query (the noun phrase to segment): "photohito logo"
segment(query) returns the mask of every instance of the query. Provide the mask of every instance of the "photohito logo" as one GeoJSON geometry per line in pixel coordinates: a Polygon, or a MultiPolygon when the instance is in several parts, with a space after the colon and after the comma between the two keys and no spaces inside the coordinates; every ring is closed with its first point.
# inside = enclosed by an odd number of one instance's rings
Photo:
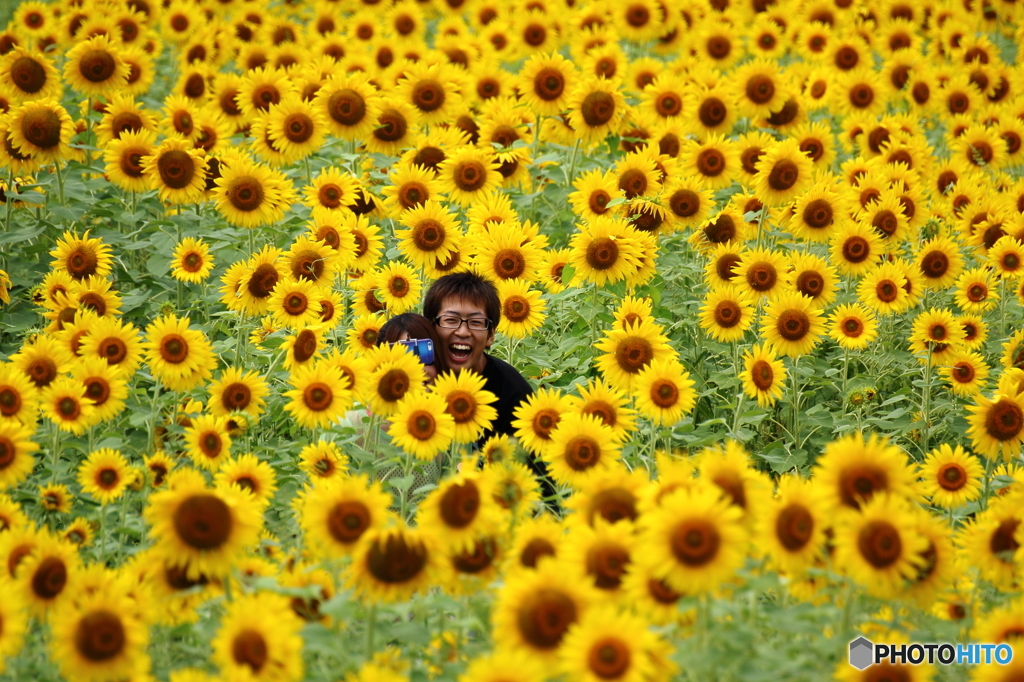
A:
{"type": "Polygon", "coordinates": [[[876,644],[862,636],[849,643],[849,664],[861,671],[872,665],[881,663],[918,665],[923,663],[948,665],[955,664],[975,665],[996,663],[1002,665],[1008,664],[1013,659],[1013,648],[1007,644],[952,644],[948,643],[876,644]]]}

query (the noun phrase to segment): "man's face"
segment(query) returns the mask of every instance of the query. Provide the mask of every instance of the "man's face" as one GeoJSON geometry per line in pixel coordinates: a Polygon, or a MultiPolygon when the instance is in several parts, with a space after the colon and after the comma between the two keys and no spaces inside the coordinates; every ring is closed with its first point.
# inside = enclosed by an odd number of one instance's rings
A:
{"type": "MultiPolygon", "coordinates": [[[[437,352],[444,353],[450,368],[456,373],[468,368],[482,374],[485,364],[484,351],[491,346],[494,336],[492,329],[478,331],[470,330],[467,324],[463,323],[456,329],[436,327],[441,347],[437,352]]],[[[486,319],[486,312],[477,305],[458,299],[445,299],[440,308],[439,316],[455,316],[463,319],[478,318],[486,319]]]]}

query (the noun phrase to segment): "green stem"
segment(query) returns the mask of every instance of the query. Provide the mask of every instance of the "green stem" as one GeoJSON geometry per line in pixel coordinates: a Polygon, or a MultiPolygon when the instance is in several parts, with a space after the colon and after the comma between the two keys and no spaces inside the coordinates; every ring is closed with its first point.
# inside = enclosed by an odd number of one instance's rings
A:
{"type": "Polygon", "coordinates": [[[800,448],[800,425],[799,418],[800,400],[798,370],[799,357],[793,359],[791,375],[792,393],[792,416],[791,431],[794,442],[797,448],[800,448]]]}
{"type": "Polygon", "coordinates": [[[567,177],[567,185],[572,185],[575,177],[575,172],[580,144],[580,140],[576,140],[573,150],[570,163],[568,176],[567,177]]]}
{"type": "Polygon", "coordinates": [[[924,384],[921,411],[921,421],[922,419],[921,433],[922,453],[926,454],[929,450],[929,441],[930,437],[929,422],[929,414],[931,393],[932,367],[932,345],[929,341],[928,348],[927,359],[924,370],[924,384]]]}
{"type": "Polygon", "coordinates": [[[106,530],[105,526],[106,508],[106,504],[104,501],[101,505],[99,520],[99,543],[100,565],[106,568],[106,530]]]}
{"type": "Polygon", "coordinates": [[[374,642],[376,619],[376,604],[372,604],[369,611],[367,629],[366,649],[365,656],[367,661],[372,660],[374,649],[374,642]]]}
{"type": "Polygon", "coordinates": [[[849,348],[844,348],[844,358],[842,380],[841,400],[841,404],[844,404],[847,394],[848,384],[849,348]]]}
{"type": "Polygon", "coordinates": [[[55,173],[58,185],[58,196],[61,207],[66,207],[64,188],[64,180],[59,161],[55,163],[55,173]]]}
{"type": "Polygon", "coordinates": [[[989,498],[993,468],[994,470],[995,458],[991,457],[986,457],[985,473],[983,489],[983,493],[980,501],[982,509],[987,509],[989,498]]]}
{"type": "Polygon", "coordinates": [[[54,423],[51,444],[51,483],[56,482],[58,461],[59,461],[60,437],[60,428],[54,423]]]}

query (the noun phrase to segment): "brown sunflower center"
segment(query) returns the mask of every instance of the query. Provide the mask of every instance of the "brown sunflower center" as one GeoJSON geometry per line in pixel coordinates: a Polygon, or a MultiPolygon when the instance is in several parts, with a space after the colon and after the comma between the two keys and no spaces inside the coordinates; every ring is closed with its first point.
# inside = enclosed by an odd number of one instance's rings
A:
{"type": "Polygon", "coordinates": [[[425,79],[417,82],[412,89],[412,102],[420,111],[427,112],[434,112],[443,106],[446,100],[446,96],[444,88],[439,82],[431,79],[425,79]]]}
{"type": "Polygon", "coordinates": [[[236,210],[244,212],[251,212],[260,208],[264,203],[264,187],[257,177],[245,175],[232,179],[227,188],[226,194],[228,200],[236,210]]]}
{"type": "Polygon", "coordinates": [[[577,607],[575,602],[570,596],[555,588],[543,587],[526,596],[519,607],[517,615],[517,624],[520,634],[530,645],[543,650],[553,650],[558,647],[567,631],[577,620],[577,607]]]}
{"type": "Polygon", "coordinates": [[[262,634],[255,630],[247,630],[237,633],[232,642],[232,656],[237,665],[249,667],[254,673],[258,673],[266,664],[269,658],[268,646],[262,634]]]}
{"type": "Polygon", "coordinates": [[[468,480],[461,484],[452,485],[441,498],[440,505],[441,518],[448,527],[456,529],[462,529],[467,527],[476,519],[480,503],[480,494],[479,489],[473,481],[468,480]]]}
{"type": "Polygon", "coordinates": [[[776,162],[769,173],[767,180],[768,184],[773,190],[782,192],[790,189],[798,182],[800,175],[799,168],[796,163],[788,159],[782,159],[776,162]]]}
{"type": "Polygon", "coordinates": [[[757,389],[763,392],[771,389],[774,385],[774,370],[770,362],[760,359],[754,362],[751,367],[751,380],[757,389]]]}
{"type": "Polygon", "coordinates": [[[185,361],[189,355],[189,345],[187,340],[180,335],[171,333],[164,336],[159,342],[159,352],[161,357],[165,362],[173,364],[179,364],[185,361]]]}
{"type": "Polygon", "coordinates": [[[786,550],[793,552],[803,549],[811,539],[815,525],[813,515],[806,507],[798,503],[791,503],[784,508],[777,517],[775,526],[776,536],[786,550]]]}
{"type": "Polygon", "coordinates": [[[1001,397],[998,401],[991,405],[985,418],[985,428],[989,436],[998,441],[1003,442],[1011,441],[1018,438],[1021,431],[1024,426],[1024,412],[1016,402],[1006,397],[1001,397]]]}
{"type": "Polygon", "coordinates": [[[721,541],[720,533],[712,522],[702,519],[687,519],[677,525],[673,530],[671,536],[671,547],[674,557],[680,562],[690,567],[700,567],[712,561],[718,553],[721,541]]]}
{"type": "Polygon", "coordinates": [[[618,186],[625,194],[627,199],[632,199],[643,194],[647,191],[648,181],[646,174],[642,171],[638,169],[627,169],[619,178],[618,186]]]}
{"type": "Polygon", "coordinates": [[[806,337],[810,331],[811,323],[810,319],[804,311],[797,309],[786,309],[780,314],[776,323],[776,327],[779,334],[782,338],[788,341],[793,342],[799,341],[806,337]]]}
{"type": "Polygon", "coordinates": [[[839,484],[839,495],[844,505],[852,508],[859,509],[862,502],[869,500],[875,492],[887,490],[888,486],[888,476],[885,470],[869,465],[859,465],[850,467],[841,473],[839,484]]]}
{"type": "Polygon", "coordinates": [[[377,127],[372,131],[375,138],[387,143],[397,142],[404,138],[408,130],[408,123],[404,115],[400,112],[391,108],[383,110],[378,117],[377,127]]]}
{"type": "Polygon", "coordinates": [[[615,101],[611,94],[603,91],[596,91],[587,94],[580,106],[580,112],[586,125],[595,128],[606,124],[612,119],[615,113],[616,107],[615,101]]]}
{"type": "Polygon", "coordinates": [[[173,522],[175,530],[180,540],[190,547],[199,550],[214,550],[224,545],[230,538],[234,523],[231,510],[225,502],[218,496],[206,493],[194,494],[183,500],[173,514],[173,522]]]}
{"type": "Polygon", "coordinates": [[[26,112],[22,118],[21,125],[21,130],[24,137],[28,142],[44,150],[52,149],[59,145],[62,127],[60,118],[56,112],[48,108],[37,108],[26,112]]]}
{"type": "Polygon", "coordinates": [[[79,621],[76,628],[74,641],[76,651],[84,658],[93,663],[102,663],[120,654],[126,644],[126,635],[121,618],[116,614],[103,610],[96,610],[88,613],[79,621]]]}
{"type": "Polygon", "coordinates": [[[332,388],[324,382],[313,382],[303,389],[302,395],[305,406],[310,410],[314,412],[322,412],[330,408],[334,401],[334,394],[332,388]]]}
{"type": "Polygon", "coordinates": [[[875,520],[867,523],[860,531],[858,535],[858,550],[862,558],[872,565],[875,569],[884,569],[896,562],[900,558],[902,551],[902,543],[899,530],[887,521],[875,520]]]}
{"type": "Polygon", "coordinates": [[[79,59],[78,70],[83,79],[95,84],[102,84],[109,80],[115,73],[117,66],[117,61],[111,53],[105,50],[94,49],[84,52],[79,59]]]}
{"type": "Polygon", "coordinates": [[[157,169],[163,184],[172,189],[181,189],[189,186],[196,174],[195,162],[192,156],[182,150],[170,150],[160,155],[157,161],[157,169]]]}
{"type": "Polygon", "coordinates": [[[348,545],[354,543],[361,538],[365,531],[369,528],[371,521],[371,514],[369,509],[364,503],[354,500],[348,500],[337,503],[328,514],[327,522],[328,530],[333,538],[340,543],[348,545]]]}

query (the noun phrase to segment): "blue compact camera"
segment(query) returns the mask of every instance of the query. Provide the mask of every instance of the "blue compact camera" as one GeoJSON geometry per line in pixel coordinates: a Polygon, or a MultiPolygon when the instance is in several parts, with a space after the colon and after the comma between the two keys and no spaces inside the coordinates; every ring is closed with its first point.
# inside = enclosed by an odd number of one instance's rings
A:
{"type": "Polygon", "coordinates": [[[435,363],[435,358],[433,341],[429,339],[408,339],[395,342],[405,346],[417,357],[423,365],[431,365],[435,363]]]}

